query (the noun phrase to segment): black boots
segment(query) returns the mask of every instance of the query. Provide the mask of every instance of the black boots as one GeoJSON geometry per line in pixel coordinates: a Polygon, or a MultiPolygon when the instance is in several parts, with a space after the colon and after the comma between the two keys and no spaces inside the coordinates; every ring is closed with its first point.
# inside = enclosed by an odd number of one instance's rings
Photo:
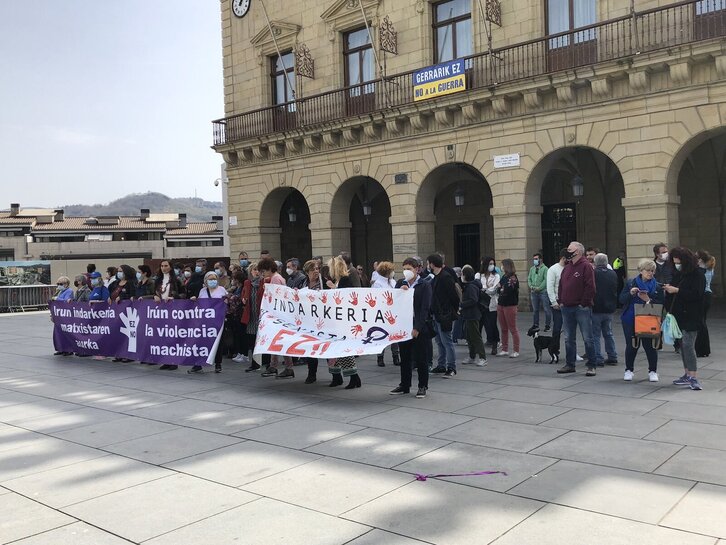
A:
{"type": "Polygon", "coordinates": [[[377,365],[380,367],[385,367],[384,357],[383,354],[379,354],[377,358],[377,365]]]}
{"type": "MultiPolygon", "coordinates": [[[[361,387],[362,383],[360,378],[358,374],[355,374],[350,376],[350,380],[349,384],[344,388],[346,389],[352,389],[361,387]]],[[[341,376],[341,380],[342,382],[342,378],[341,376]]]]}
{"type": "Polygon", "coordinates": [[[337,374],[332,374],[332,380],[330,384],[329,383],[329,387],[334,387],[339,386],[343,384],[343,379],[341,374],[339,373],[335,373],[337,374]]]}
{"type": "Polygon", "coordinates": [[[401,364],[400,355],[395,353],[393,355],[393,362],[394,366],[400,366],[401,364]]]}
{"type": "Polygon", "coordinates": [[[308,375],[305,381],[305,384],[311,384],[316,382],[316,375],[318,364],[318,360],[308,361],[308,375]]]}

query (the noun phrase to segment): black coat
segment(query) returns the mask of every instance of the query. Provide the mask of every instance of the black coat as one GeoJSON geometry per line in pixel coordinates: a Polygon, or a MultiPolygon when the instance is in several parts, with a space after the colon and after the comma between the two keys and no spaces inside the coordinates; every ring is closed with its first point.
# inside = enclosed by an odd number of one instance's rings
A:
{"type": "Polygon", "coordinates": [[[432,302],[431,307],[433,315],[440,321],[454,321],[456,318],[456,312],[459,306],[460,301],[455,286],[455,278],[441,269],[439,274],[435,276],[432,282],[432,302]]]}
{"type": "Polygon", "coordinates": [[[201,290],[204,285],[204,277],[206,273],[202,272],[203,273],[193,273],[188,282],[186,286],[186,292],[187,298],[198,297],[201,290]]]}
{"type": "Polygon", "coordinates": [[[667,311],[674,315],[681,330],[688,331],[697,331],[702,324],[705,286],[705,276],[702,269],[696,268],[695,270],[685,273],[675,271],[670,285],[680,288],[677,294],[667,294],[665,302],[667,311]]]}
{"type": "Polygon", "coordinates": [[[618,295],[618,281],[616,272],[605,267],[597,267],[595,270],[595,284],[596,290],[592,312],[600,314],[611,314],[617,309],[618,295]]]}
{"type": "Polygon", "coordinates": [[[474,281],[464,283],[462,300],[460,306],[460,315],[462,319],[479,321],[481,317],[481,310],[479,304],[479,299],[482,288],[482,283],[478,280],[472,280],[474,281]]]}

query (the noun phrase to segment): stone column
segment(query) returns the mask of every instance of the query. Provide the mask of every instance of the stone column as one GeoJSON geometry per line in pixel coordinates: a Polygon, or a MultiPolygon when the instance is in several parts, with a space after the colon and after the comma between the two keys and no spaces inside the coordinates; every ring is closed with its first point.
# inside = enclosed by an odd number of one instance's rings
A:
{"type": "Polygon", "coordinates": [[[417,255],[425,259],[430,254],[436,250],[435,245],[435,221],[414,221],[416,220],[409,216],[406,217],[391,217],[390,222],[392,226],[393,252],[394,262],[397,266],[405,259],[417,255]]]}
{"type": "Polygon", "coordinates": [[[331,256],[338,255],[342,251],[350,251],[350,223],[345,227],[332,227],[329,225],[322,225],[317,223],[310,225],[312,244],[312,252],[314,256],[322,255],[325,261],[331,256]]]}
{"type": "Polygon", "coordinates": [[[680,197],[673,195],[662,195],[657,195],[626,197],[622,199],[622,204],[625,210],[626,226],[627,262],[629,276],[636,274],[638,261],[643,258],[653,258],[652,248],[655,243],[662,242],[671,247],[679,245],[679,211],[680,197]]]}

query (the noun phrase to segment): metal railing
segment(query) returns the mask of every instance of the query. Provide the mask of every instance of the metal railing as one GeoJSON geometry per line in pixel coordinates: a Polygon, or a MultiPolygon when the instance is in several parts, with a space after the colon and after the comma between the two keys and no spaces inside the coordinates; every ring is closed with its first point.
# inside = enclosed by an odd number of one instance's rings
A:
{"type": "Polygon", "coordinates": [[[0,312],[14,312],[31,310],[44,309],[48,307],[48,303],[55,291],[55,286],[41,285],[30,285],[28,286],[0,286],[0,312]]]}
{"type": "MultiPolygon", "coordinates": [[[[726,36],[726,0],[688,0],[666,6],[639,12],[580,28],[477,54],[466,58],[467,89],[493,88],[500,84],[633,56],[643,53],[718,37],[726,36]]],[[[214,145],[220,145],[248,138],[328,123],[414,103],[412,77],[414,70],[388,77],[299,99],[293,102],[263,108],[213,121],[214,145]]]]}

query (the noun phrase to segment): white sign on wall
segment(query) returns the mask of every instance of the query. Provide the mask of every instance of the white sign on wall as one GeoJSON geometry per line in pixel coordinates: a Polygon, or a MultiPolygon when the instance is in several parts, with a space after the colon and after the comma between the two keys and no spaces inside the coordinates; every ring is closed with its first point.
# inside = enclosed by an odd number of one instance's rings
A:
{"type": "Polygon", "coordinates": [[[238,223],[237,216],[230,216],[229,219],[229,225],[232,226],[237,226],[238,223]]]}
{"type": "Polygon", "coordinates": [[[520,153],[514,153],[514,154],[500,155],[496,155],[493,157],[495,169],[502,168],[520,167],[520,153]]]}

